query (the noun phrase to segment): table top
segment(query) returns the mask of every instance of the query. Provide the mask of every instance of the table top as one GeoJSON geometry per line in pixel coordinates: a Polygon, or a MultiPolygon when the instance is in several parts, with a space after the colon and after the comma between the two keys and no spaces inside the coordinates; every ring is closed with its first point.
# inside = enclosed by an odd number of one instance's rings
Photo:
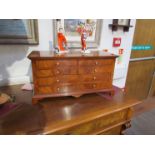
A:
{"type": "Polygon", "coordinates": [[[74,51],[72,50],[70,51],[67,53],[65,53],[57,54],[52,51],[32,51],[28,56],[29,59],[59,59],[64,58],[62,59],[67,58],[67,59],[70,58],[81,58],[85,59],[90,58],[115,58],[118,56],[111,53],[102,51],[95,50],[93,51],[90,52],[92,53],[84,54],[83,53],[79,51],[74,51]]]}
{"type": "Polygon", "coordinates": [[[120,89],[116,89],[116,94],[112,97],[107,96],[101,93],[95,94],[97,93],[84,95],[78,98],[70,97],[64,97],[50,98],[42,100],[39,104],[33,105],[31,101],[33,95],[32,91],[25,91],[21,90],[22,85],[15,85],[17,86],[0,87],[0,92],[11,94],[15,95],[16,99],[16,103],[8,103],[0,108],[0,134],[47,134],[54,131],[71,126],[92,120],[99,117],[130,107],[134,106],[142,102],[129,96],[128,96],[121,91],[120,89]]]}

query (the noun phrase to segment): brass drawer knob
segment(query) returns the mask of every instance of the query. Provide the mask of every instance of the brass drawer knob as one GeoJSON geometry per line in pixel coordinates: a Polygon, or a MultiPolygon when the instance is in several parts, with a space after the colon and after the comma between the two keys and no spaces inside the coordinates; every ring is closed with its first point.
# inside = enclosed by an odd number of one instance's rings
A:
{"type": "Polygon", "coordinates": [[[98,65],[98,62],[96,60],[95,64],[98,65]]]}
{"type": "Polygon", "coordinates": [[[61,72],[58,70],[55,72],[58,74],[61,72]]]}
{"type": "Polygon", "coordinates": [[[60,88],[57,88],[58,93],[60,90],[60,88]]]}
{"type": "Polygon", "coordinates": [[[94,69],[95,74],[97,71],[97,69],[94,69]]]}
{"type": "Polygon", "coordinates": [[[94,80],[96,80],[96,77],[93,77],[94,80]]]}
{"type": "Polygon", "coordinates": [[[61,64],[58,62],[55,64],[58,66],[61,64]]]}
{"type": "Polygon", "coordinates": [[[55,81],[60,82],[60,80],[58,79],[55,81]]]}
{"type": "Polygon", "coordinates": [[[97,87],[96,86],[96,84],[93,84],[93,88],[97,87]]]}

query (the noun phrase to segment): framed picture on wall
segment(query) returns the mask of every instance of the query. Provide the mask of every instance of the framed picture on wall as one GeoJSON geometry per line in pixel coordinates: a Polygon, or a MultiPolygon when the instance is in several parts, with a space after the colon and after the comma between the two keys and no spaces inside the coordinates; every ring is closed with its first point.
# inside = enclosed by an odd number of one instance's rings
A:
{"type": "Polygon", "coordinates": [[[0,19],[0,44],[37,44],[39,43],[38,32],[38,21],[35,19],[0,19]]]}
{"type": "Polygon", "coordinates": [[[68,48],[81,48],[81,37],[77,30],[78,27],[82,24],[84,24],[91,28],[91,35],[87,38],[86,43],[87,41],[87,47],[90,48],[97,48],[99,46],[100,42],[102,26],[102,20],[100,19],[58,19],[53,21],[54,39],[54,44],[56,47],[57,43],[57,31],[58,33],[60,26],[63,29],[65,36],[67,40],[68,46],[68,48]]]}
{"type": "Polygon", "coordinates": [[[118,19],[118,25],[122,25],[127,26],[130,24],[130,19],[118,19]]]}

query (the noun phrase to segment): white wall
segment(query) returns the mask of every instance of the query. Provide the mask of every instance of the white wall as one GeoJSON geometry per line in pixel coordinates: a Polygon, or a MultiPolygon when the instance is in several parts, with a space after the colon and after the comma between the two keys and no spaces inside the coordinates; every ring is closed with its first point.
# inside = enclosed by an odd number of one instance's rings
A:
{"type": "Polygon", "coordinates": [[[123,50],[124,48],[123,60],[122,64],[117,64],[117,61],[115,65],[114,79],[113,84],[122,88],[124,88],[125,85],[128,68],[129,61],[130,57],[132,44],[134,33],[136,21],[135,19],[132,19],[130,24],[134,27],[130,28],[128,32],[123,32],[123,30],[121,28],[114,32],[112,32],[108,25],[112,23],[112,20],[110,19],[108,19],[103,21],[103,27],[102,31],[101,44],[99,48],[102,49],[108,49],[109,53],[110,52],[118,55],[118,50],[122,48],[123,50]],[[112,45],[113,41],[113,37],[121,37],[122,39],[121,46],[119,47],[113,47],[112,45]]]}
{"type": "MultiPolygon", "coordinates": [[[[26,83],[30,81],[31,73],[31,66],[30,62],[27,58],[28,53],[29,53],[33,50],[49,50],[49,41],[52,41],[53,37],[53,33],[52,20],[43,19],[39,19],[38,21],[39,27],[39,45],[0,45],[0,86],[4,85],[8,85],[26,83]]],[[[134,30],[134,27],[130,28],[129,32],[124,33],[122,30],[120,30],[116,32],[112,32],[108,25],[108,24],[112,23],[112,20],[108,19],[107,19],[103,21],[103,25],[101,37],[101,43],[99,49],[109,49],[109,51],[113,53],[118,54],[118,48],[113,48],[112,45],[112,40],[114,36],[118,37],[122,37],[122,43],[120,48],[124,48],[125,52],[123,56],[124,57],[124,61],[121,65],[117,65],[117,62],[116,64],[114,78],[114,84],[118,86],[123,88],[125,84],[126,77],[128,65],[131,49],[132,42],[134,30]]],[[[135,20],[131,20],[131,25],[135,25],[135,20]]]]}

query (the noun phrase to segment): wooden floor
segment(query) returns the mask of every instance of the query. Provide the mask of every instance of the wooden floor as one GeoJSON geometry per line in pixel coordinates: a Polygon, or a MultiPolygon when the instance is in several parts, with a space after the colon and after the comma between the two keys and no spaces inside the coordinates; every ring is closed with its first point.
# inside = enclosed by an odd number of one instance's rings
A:
{"type": "Polygon", "coordinates": [[[155,97],[153,98],[147,99],[141,104],[135,107],[134,112],[134,118],[132,119],[131,126],[132,124],[131,128],[127,129],[124,133],[126,135],[155,135],[155,97]]]}
{"type": "Polygon", "coordinates": [[[124,134],[129,135],[155,135],[155,109],[152,110],[148,112],[142,113],[144,114],[139,115],[132,120],[131,124],[132,124],[131,128],[127,129],[124,134]]]}

